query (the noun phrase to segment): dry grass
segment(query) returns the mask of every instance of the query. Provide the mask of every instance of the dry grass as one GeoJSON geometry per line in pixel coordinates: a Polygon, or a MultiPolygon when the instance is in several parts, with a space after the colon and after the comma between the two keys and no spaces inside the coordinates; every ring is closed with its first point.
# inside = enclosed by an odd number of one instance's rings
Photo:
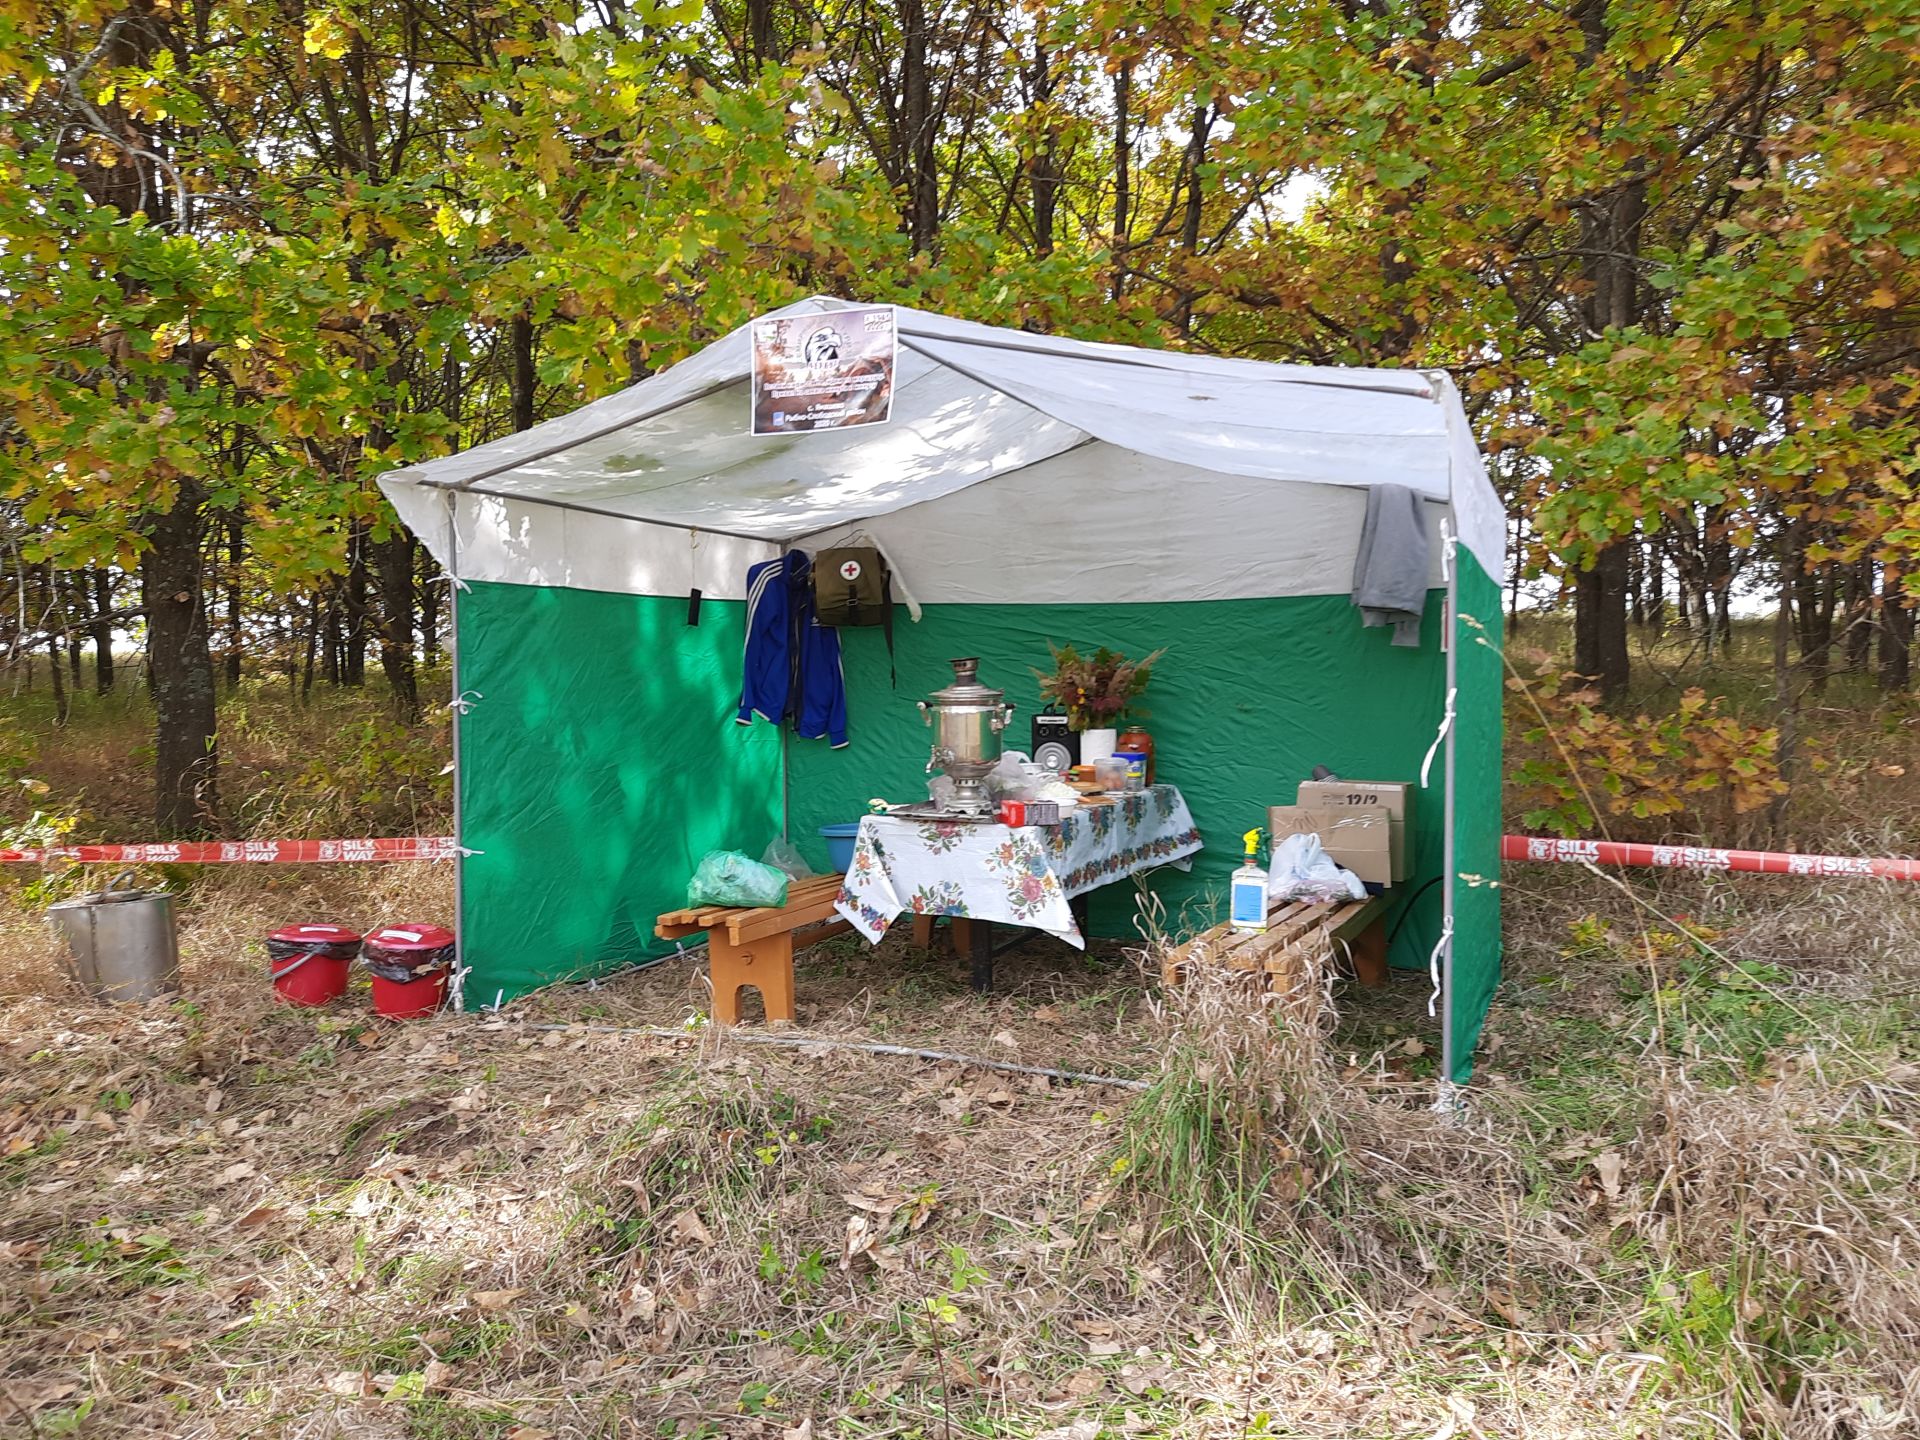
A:
{"type": "Polygon", "coordinates": [[[805,1029],[1150,1077],[1146,1095],[844,1052],[735,1047],[708,1031],[674,1042],[585,1028],[675,1022],[704,1008],[697,967],[686,962],[540,996],[506,1016],[375,1028],[360,1001],[333,1013],[285,1012],[268,1001],[255,939],[271,921],[445,916],[445,873],[398,867],[231,874],[201,883],[187,908],[188,1003],[119,1011],[88,1004],[51,974],[37,919],[7,919],[0,995],[0,1385],[0,1433],[199,1436],[868,1435],[1487,1436],[1769,1435],[1893,1440],[1919,1417],[1914,1193],[1920,1121],[1910,964],[1882,949],[1920,924],[1914,898],[1831,885],[1762,895],[1679,876],[1653,902],[1694,915],[1716,946],[1805,962],[1746,973],[1665,937],[1648,960],[1640,904],[1590,876],[1523,877],[1512,898],[1517,962],[1497,1016],[1487,1077],[1464,1124],[1434,1113],[1420,981],[1369,994],[1337,986],[1338,1027],[1310,976],[1279,1038],[1256,996],[1215,981],[1159,1003],[1130,963],[1038,946],[1002,962],[1003,994],[972,998],[954,962],[897,946],[823,948],[802,964],[805,1029]]]}
{"type": "MultiPolygon", "coordinates": [[[[1920,1430],[1920,891],[1871,883],[1516,868],[1508,891],[1507,970],[1466,1117],[1434,1114],[1434,1038],[1422,976],[1367,993],[1313,974],[1279,1004],[1215,979],[1162,998],[1133,957],[1039,944],[1001,962],[998,994],[973,997],[953,959],[838,940],[803,957],[802,1030],[1146,1079],[1144,1094],[838,1050],[743,1047],[698,1026],[673,1041],[618,1030],[684,1024],[707,1009],[699,965],[686,961],[526,998],[504,1016],[377,1027],[360,992],[334,1012],[288,1012],[269,1002],[258,936],[285,921],[447,920],[452,896],[444,867],[182,869],[186,999],[137,1011],[94,1006],[61,979],[39,907],[69,881],[15,875],[0,908],[0,1435],[1043,1437],[1470,1437],[1894,1440],[1920,1430]]],[[[373,696],[329,695],[307,708],[257,685],[226,701],[228,791],[245,834],[443,829],[432,734],[394,732],[373,696]]],[[[1886,854],[1914,844],[1901,705],[1822,718],[1830,770],[1795,813],[1799,844],[1886,854]]],[[[80,838],[144,838],[137,706],[88,702],[65,733],[36,730],[32,770],[53,793],[10,803],[83,817],[80,838]]]]}

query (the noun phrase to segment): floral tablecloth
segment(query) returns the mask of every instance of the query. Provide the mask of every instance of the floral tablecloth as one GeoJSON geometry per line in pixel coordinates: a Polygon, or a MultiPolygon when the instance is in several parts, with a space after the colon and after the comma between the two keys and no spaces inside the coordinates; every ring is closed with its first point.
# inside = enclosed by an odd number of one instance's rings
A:
{"type": "Polygon", "coordinates": [[[1026,827],[871,816],[862,819],[847,877],[835,908],[872,942],[877,943],[889,925],[902,912],[968,917],[1045,930],[1082,949],[1085,944],[1067,903],[1069,898],[1140,872],[1171,864],[1185,870],[1203,843],[1186,803],[1175,786],[1157,785],[1100,806],[1081,805],[1068,812],[1059,826],[1026,827]]]}

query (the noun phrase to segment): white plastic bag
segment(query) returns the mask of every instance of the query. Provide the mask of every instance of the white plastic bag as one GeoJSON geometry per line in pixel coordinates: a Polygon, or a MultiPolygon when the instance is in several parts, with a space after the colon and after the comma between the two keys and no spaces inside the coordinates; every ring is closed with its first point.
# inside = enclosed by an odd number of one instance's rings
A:
{"type": "Polygon", "coordinates": [[[1285,837],[1273,851],[1269,869],[1268,891],[1270,900],[1303,900],[1320,902],[1366,898],[1365,887],[1358,877],[1337,864],[1325,851],[1318,836],[1312,833],[1297,833],[1285,837]]]}
{"type": "Polygon", "coordinates": [[[769,845],[761,858],[762,863],[784,872],[793,880],[803,880],[814,877],[815,873],[793,845],[783,837],[776,837],[769,845]]]}
{"type": "MultiPolygon", "coordinates": [[[[994,769],[985,777],[988,793],[994,801],[1009,800],[1024,801],[1037,798],[1038,785],[1045,782],[1036,780],[1034,772],[1041,767],[1035,767],[1025,753],[1008,751],[1003,753],[994,769]]],[[[1047,778],[1051,778],[1051,772],[1047,772],[1047,778]]]]}

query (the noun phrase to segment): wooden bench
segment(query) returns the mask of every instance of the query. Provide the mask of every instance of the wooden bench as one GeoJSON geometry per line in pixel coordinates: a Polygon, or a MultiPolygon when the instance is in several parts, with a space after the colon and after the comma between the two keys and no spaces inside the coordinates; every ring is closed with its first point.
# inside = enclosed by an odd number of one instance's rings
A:
{"type": "Polygon", "coordinates": [[[755,908],[707,906],[670,911],[658,916],[654,933],[661,938],[676,939],[707,932],[714,1023],[726,1025],[738,1024],[740,990],[749,984],[760,991],[767,1021],[795,1021],[793,962],[796,931],[811,926],[802,946],[853,929],[850,923],[835,916],[834,904],[845,878],[840,873],[791,882],[784,906],[755,908]]]}
{"type": "Polygon", "coordinates": [[[1262,933],[1238,932],[1226,924],[1217,925],[1167,952],[1162,961],[1163,983],[1169,987],[1178,983],[1189,967],[1204,965],[1264,974],[1272,991],[1285,994],[1297,983],[1309,955],[1330,959],[1336,945],[1343,945],[1351,956],[1357,980],[1369,987],[1384,985],[1388,978],[1384,917],[1394,897],[1388,894],[1361,900],[1326,902],[1285,901],[1274,904],[1268,912],[1268,929],[1262,933]]]}

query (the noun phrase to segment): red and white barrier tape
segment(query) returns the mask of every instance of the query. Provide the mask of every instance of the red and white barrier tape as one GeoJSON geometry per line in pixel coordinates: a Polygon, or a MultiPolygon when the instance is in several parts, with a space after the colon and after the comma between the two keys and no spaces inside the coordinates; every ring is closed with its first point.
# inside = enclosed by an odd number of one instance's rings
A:
{"type": "Polygon", "coordinates": [[[182,863],[295,863],[433,861],[455,858],[464,852],[453,837],[384,838],[109,844],[96,844],[27,849],[0,849],[0,863],[44,863],[56,861],[133,864],[182,863]]]}
{"type": "Polygon", "coordinates": [[[1508,835],[1502,840],[1502,857],[1505,861],[1580,863],[1614,866],[1637,866],[1721,872],[1763,873],[1809,877],[1873,877],[1920,881],[1920,860],[1807,854],[1508,835]]]}
{"type": "MultiPolygon", "coordinates": [[[[315,863],[433,861],[452,859],[465,853],[452,836],[392,838],[97,844],[27,849],[0,849],[0,863],[42,864],[55,861],[131,864],[182,863],[315,863]]],[[[1517,862],[1551,862],[1823,877],[1872,877],[1920,881],[1920,860],[1792,853],[1509,835],[1502,839],[1502,860],[1517,862]]]]}

